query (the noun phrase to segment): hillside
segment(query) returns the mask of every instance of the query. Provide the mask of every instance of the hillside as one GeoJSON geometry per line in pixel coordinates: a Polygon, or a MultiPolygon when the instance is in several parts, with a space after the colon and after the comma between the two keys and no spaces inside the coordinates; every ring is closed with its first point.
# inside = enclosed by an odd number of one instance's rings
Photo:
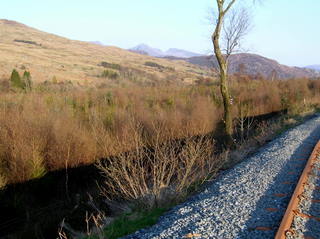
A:
{"type": "MultiPolygon", "coordinates": [[[[241,71],[242,73],[252,75],[261,74],[266,77],[271,77],[269,76],[274,75],[279,78],[309,77],[319,76],[314,70],[310,69],[295,67],[291,67],[284,65],[280,64],[276,61],[259,55],[253,54],[241,53],[243,54],[235,54],[230,57],[229,72],[232,73],[236,73],[241,71]]],[[[218,64],[214,56],[200,56],[198,57],[192,57],[184,60],[188,61],[187,62],[205,67],[213,67],[217,68],[218,64]]],[[[174,59],[173,57],[169,59],[174,59]]]]}
{"type": "MultiPolygon", "coordinates": [[[[218,66],[213,56],[197,56],[186,58],[198,54],[178,49],[170,49],[165,52],[150,47],[146,45],[140,45],[130,51],[114,47],[100,45],[95,42],[85,42],[73,40],[43,32],[14,21],[4,20],[0,20],[0,50],[1,54],[0,63],[0,78],[6,78],[10,75],[11,71],[15,68],[21,71],[26,69],[30,71],[33,77],[33,80],[38,82],[49,81],[56,77],[58,82],[63,81],[75,81],[81,83],[99,82],[103,81],[100,76],[104,70],[113,64],[119,65],[128,72],[133,72],[139,76],[139,82],[170,81],[188,83],[193,83],[201,77],[210,74],[206,67],[218,66]],[[102,62],[111,63],[106,65],[101,64],[102,62]],[[173,55],[168,58],[163,56],[173,55]],[[148,55],[153,55],[159,57],[153,57],[148,55]]],[[[300,77],[312,77],[318,74],[312,69],[284,66],[273,60],[258,55],[250,54],[236,54],[231,57],[229,69],[231,73],[239,72],[241,67],[243,73],[254,75],[260,73],[265,76],[268,77],[276,72],[277,77],[281,78],[300,77]]]]}
{"type": "Polygon", "coordinates": [[[130,72],[138,72],[142,80],[149,81],[168,79],[179,82],[181,81],[190,83],[197,79],[200,75],[207,73],[201,67],[193,65],[184,61],[173,62],[166,59],[161,59],[135,53],[115,47],[103,46],[91,43],[72,40],[43,32],[14,21],[4,20],[0,20],[0,50],[1,54],[0,63],[0,77],[8,77],[14,67],[19,70],[27,69],[31,72],[34,81],[50,81],[54,77],[59,81],[63,81],[92,82],[97,81],[105,68],[100,63],[105,62],[112,64],[118,64],[130,72]],[[158,65],[153,66],[145,65],[146,62],[153,62],[158,65]]]}

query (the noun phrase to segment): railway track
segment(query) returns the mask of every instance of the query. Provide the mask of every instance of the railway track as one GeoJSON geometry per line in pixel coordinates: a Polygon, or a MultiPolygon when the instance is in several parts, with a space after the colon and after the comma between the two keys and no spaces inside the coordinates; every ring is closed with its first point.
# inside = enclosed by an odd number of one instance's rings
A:
{"type": "Polygon", "coordinates": [[[320,140],[315,147],[305,166],[303,173],[302,173],[288,206],[275,237],[275,239],[294,239],[298,238],[305,239],[320,239],[320,140]]]}
{"type": "Polygon", "coordinates": [[[320,114],[315,117],[296,127],[287,131],[271,142],[259,149],[259,151],[231,169],[224,171],[200,193],[190,198],[184,203],[173,208],[159,219],[158,223],[150,228],[146,228],[125,237],[125,239],[166,239],[170,238],[225,239],[274,239],[277,234],[283,238],[320,239],[320,224],[316,219],[320,209],[320,203],[317,203],[320,198],[320,170],[315,168],[320,168],[313,159],[318,155],[320,128],[320,114]],[[317,173],[318,177],[312,177],[308,174],[308,187],[303,188],[308,190],[302,196],[309,198],[298,202],[298,209],[293,209],[310,216],[299,218],[296,214],[288,225],[281,233],[279,226],[286,211],[292,196],[308,161],[308,157],[312,159],[313,174],[317,173]]]}

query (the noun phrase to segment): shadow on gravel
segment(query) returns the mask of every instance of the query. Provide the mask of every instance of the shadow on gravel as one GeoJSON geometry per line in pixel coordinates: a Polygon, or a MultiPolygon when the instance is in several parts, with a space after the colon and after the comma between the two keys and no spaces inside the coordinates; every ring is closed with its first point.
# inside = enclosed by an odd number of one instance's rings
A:
{"type": "Polygon", "coordinates": [[[261,238],[265,239],[270,238],[274,238],[287,206],[294,191],[296,185],[307,161],[313,149],[320,137],[320,126],[318,126],[301,144],[293,153],[289,160],[283,167],[279,174],[275,177],[274,182],[268,189],[263,197],[261,197],[254,210],[251,215],[251,218],[247,221],[245,226],[236,238],[243,238],[247,239],[254,238],[261,238]],[[260,230],[257,230],[260,226],[260,230]]]}

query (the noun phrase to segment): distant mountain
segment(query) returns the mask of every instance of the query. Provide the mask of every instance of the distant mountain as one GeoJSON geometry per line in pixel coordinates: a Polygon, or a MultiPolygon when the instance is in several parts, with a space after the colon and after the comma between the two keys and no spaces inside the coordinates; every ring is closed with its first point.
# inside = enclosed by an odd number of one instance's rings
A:
{"type": "MultiPolygon", "coordinates": [[[[252,75],[261,74],[266,77],[270,77],[273,73],[279,78],[307,77],[311,77],[320,76],[320,74],[314,70],[310,69],[295,67],[291,67],[284,65],[280,64],[276,61],[259,55],[253,54],[242,53],[230,56],[229,63],[229,73],[233,73],[242,72],[246,74],[252,75]]],[[[218,68],[217,59],[213,56],[201,56],[197,57],[193,57],[185,59],[187,62],[198,65],[206,67],[213,67],[218,68]]]]}
{"type": "Polygon", "coordinates": [[[201,54],[196,53],[180,49],[175,48],[171,48],[166,51],[163,51],[159,49],[155,48],[153,48],[145,44],[141,44],[134,47],[129,49],[129,50],[137,53],[151,56],[156,57],[168,57],[187,58],[198,56],[201,56],[201,54]]]}
{"type": "Polygon", "coordinates": [[[320,65],[309,65],[311,66],[307,66],[304,68],[312,69],[318,71],[320,71],[320,65]]]}
{"type": "Polygon", "coordinates": [[[157,57],[161,57],[165,56],[164,52],[162,50],[155,48],[153,48],[145,44],[141,44],[129,49],[131,51],[141,54],[157,57]]]}
{"type": "Polygon", "coordinates": [[[88,42],[94,44],[104,46],[104,44],[102,42],[98,41],[90,41],[88,42]]]}
{"type": "Polygon", "coordinates": [[[201,54],[196,53],[180,49],[175,48],[171,48],[165,52],[165,55],[168,56],[172,56],[182,58],[188,58],[192,57],[201,56],[201,54]]]}

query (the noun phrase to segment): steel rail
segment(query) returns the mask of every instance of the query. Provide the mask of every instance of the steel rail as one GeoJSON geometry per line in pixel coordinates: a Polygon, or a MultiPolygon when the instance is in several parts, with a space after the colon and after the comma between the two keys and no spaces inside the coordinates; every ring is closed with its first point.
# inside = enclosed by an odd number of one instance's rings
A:
{"type": "Polygon", "coordinates": [[[297,215],[299,215],[298,206],[300,201],[300,197],[304,190],[304,186],[307,184],[309,173],[310,175],[315,160],[316,160],[320,152],[320,141],[318,141],[318,142],[314,148],[312,153],[308,160],[303,172],[301,175],[297,185],[289,203],[285,213],[275,237],[275,239],[285,239],[286,237],[286,233],[289,232],[294,218],[297,215]]]}

